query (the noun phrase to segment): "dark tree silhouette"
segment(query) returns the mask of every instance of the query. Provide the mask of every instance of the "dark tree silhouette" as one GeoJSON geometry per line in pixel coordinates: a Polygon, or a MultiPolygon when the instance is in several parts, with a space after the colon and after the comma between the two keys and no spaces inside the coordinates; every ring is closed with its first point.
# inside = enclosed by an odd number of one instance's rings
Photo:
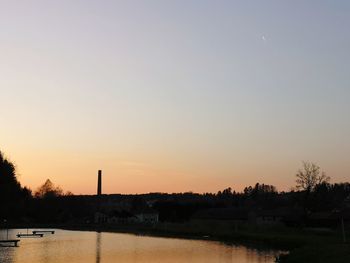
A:
{"type": "Polygon", "coordinates": [[[58,197],[63,195],[63,191],[59,186],[55,186],[48,178],[45,183],[41,186],[39,187],[35,193],[35,197],[38,198],[51,198],[58,197]]]}
{"type": "Polygon", "coordinates": [[[17,180],[16,178],[15,171],[15,166],[9,161],[5,158],[2,152],[0,152],[0,185],[2,188],[2,190],[20,190],[20,185],[17,180]]]}
{"type": "Polygon", "coordinates": [[[14,164],[7,159],[0,150],[0,200],[1,206],[0,213],[0,217],[12,217],[17,215],[20,211],[23,204],[22,201],[31,197],[31,192],[27,187],[22,188],[16,177],[16,170],[14,164]]]}
{"type": "Polygon", "coordinates": [[[301,190],[305,190],[308,192],[314,191],[315,187],[320,184],[324,183],[328,183],[330,181],[330,177],[325,174],[325,173],[321,171],[320,167],[314,163],[304,161],[302,169],[299,170],[296,175],[297,179],[296,178],[297,188],[301,190]]]}
{"type": "Polygon", "coordinates": [[[9,199],[9,200],[23,196],[30,195],[30,190],[26,188],[22,188],[16,177],[16,173],[14,164],[7,159],[1,151],[0,152],[0,199],[2,200],[9,199]]]}

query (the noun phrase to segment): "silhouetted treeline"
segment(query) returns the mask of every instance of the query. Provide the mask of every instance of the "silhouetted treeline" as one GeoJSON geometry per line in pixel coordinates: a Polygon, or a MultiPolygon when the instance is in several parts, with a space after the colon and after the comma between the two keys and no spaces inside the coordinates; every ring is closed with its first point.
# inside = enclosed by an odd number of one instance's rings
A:
{"type": "Polygon", "coordinates": [[[180,222],[189,221],[196,211],[215,208],[247,208],[251,210],[283,208],[291,209],[300,208],[306,213],[313,212],[335,211],[341,209],[347,197],[350,197],[350,183],[331,184],[325,181],[305,190],[284,192],[278,192],[275,186],[258,183],[252,186],[245,187],[242,192],[233,191],[230,187],[214,193],[205,193],[201,194],[189,192],[168,194],[164,193],[153,193],[137,195],[122,195],[118,194],[97,196],[76,196],[70,193],[66,193],[61,189],[48,180],[32,194],[29,189],[21,186],[16,177],[15,166],[0,153],[0,221],[6,219],[14,223],[92,223],[95,212],[107,207],[126,209],[140,209],[146,206],[151,207],[158,212],[160,221],[180,222]]]}
{"type": "MultiPolygon", "coordinates": [[[[197,211],[212,208],[224,208],[229,207],[259,209],[272,209],[280,207],[288,207],[293,208],[297,207],[304,208],[306,191],[279,192],[270,189],[276,189],[262,184],[257,184],[254,186],[248,187],[242,192],[232,192],[228,188],[215,194],[211,193],[200,194],[194,193],[180,193],[174,194],[158,193],[154,193],[138,195],[103,195],[103,199],[107,204],[115,202],[110,200],[119,200],[117,202],[130,202],[132,207],[137,208],[146,204],[150,206],[158,212],[160,221],[179,222],[188,221],[197,211]]],[[[97,196],[85,196],[63,195],[55,196],[47,195],[43,197],[28,196],[29,192],[25,195],[21,195],[15,199],[6,198],[9,205],[12,209],[2,209],[1,218],[9,218],[13,221],[21,222],[42,223],[89,223],[93,222],[94,212],[98,210],[99,202],[97,196]],[[17,200],[14,202],[9,200],[17,200]]],[[[313,192],[308,194],[307,205],[307,210],[311,212],[331,211],[340,208],[346,197],[350,195],[350,183],[342,183],[340,184],[323,184],[315,188],[313,192]]]]}

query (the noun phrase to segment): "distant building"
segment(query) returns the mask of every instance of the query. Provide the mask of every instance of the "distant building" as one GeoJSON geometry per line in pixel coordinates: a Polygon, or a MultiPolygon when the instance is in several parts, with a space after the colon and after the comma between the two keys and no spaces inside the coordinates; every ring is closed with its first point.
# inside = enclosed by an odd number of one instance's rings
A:
{"type": "Polygon", "coordinates": [[[303,209],[284,207],[277,207],[279,208],[269,209],[258,209],[256,212],[256,216],[255,223],[258,225],[299,225],[302,221],[304,213],[303,209]]]}
{"type": "Polygon", "coordinates": [[[146,209],[133,212],[132,212],[124,210],[115,210],[107,212],[101,213],[103,212],[96,212],[94,222],[100,224],[116,224],[135,223],[156,224],[159,220],[159,214],[155,210],[148,208],[146,209]]]}
{"type": "Polygon", "coordinates": [[[99,224],[103,223],[107,223],[108,219],[108,218],[107,214],[99,212],[95,212],[94,219],[94,223],[99,223],[99,224]]]}
{"type": "Polygon", "coordinates": [[[134,213],[138,220],[138,222],[143,223],[149,223],[153,224],[158,223],[159,219],[159,213],[153,209],[149,208],[147,208],[137,211],[134,212],[134,213]]]}
{"type": "Polygon", "coordinates": [[[126,223],[136,223],[138,219],[137,218],[135,215],[129,212],[125,211],[113,211],[108,215],[107,222],[110,224],[117,223],[121,224],[126,223]]]}

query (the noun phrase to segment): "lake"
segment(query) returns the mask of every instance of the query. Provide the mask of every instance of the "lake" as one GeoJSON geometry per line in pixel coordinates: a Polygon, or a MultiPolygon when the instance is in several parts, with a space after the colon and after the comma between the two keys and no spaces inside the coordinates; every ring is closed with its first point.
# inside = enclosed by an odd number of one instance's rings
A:
{"type": "MultiPolygon", "coordinates": [[[[22,238],[19,243],[19,247],[0,247],[0,263],[85,263],[140,262],[178,263],[185,262],[214,262],[267,263],[274,262],[275,257],[281,252],[274,250],[260,250],[213,241],[192,240],[184,239],[141,236],[131,234],[109,233],[102,233],[83,231],[70,231],[55,229],[55,235],[48,234],[41,238],[22,238]]],[[[15,239],[18,232],[27,233],[27,229],[13,229],[9,231],[9,239],[15,239]]],[[[0,239],[6,239],[6,230],[0,230],[0,239]]],[[[29,229],[30,234],[33,229],[29,229]]]]}

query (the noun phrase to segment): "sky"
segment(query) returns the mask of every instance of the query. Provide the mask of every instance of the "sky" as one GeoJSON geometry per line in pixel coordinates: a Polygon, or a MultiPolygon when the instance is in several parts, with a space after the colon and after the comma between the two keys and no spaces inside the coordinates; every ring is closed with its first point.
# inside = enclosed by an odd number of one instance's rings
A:
{"type": "Polygon", "coordinates": [[[214,192],[230,187],[238,191],[257,182],[275,185],[280,190],[288,190],[295,185],[295,175],[303,160],[317,163],[331,178],[331,183],[350,180],[350,86],[350,33],[350,2],[345,0],[318,0],[212,1],[202,0],[154,1],[62,0],[58,1],[36,0],[0,0],[0,150],[16,164],[19,181],[34,190],[48,178],[63,189],[78,194],[96,194],[97,170],[103,169],[103,193],[187,192],[214,192]]]}

